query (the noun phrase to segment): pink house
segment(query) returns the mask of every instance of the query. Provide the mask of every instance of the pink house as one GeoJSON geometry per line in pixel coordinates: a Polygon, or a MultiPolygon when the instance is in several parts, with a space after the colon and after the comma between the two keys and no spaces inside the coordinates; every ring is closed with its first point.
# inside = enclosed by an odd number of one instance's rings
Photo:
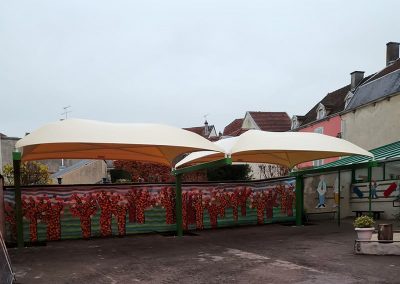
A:
{"type": "MultiPolygon", "coordinates": [[[[304,116],[294,115],[291,120],[291,131],[308,132],[314,132],[340,138],[342,133],[342,126],[340,114],[345,108],[349,101],[351,90],[353,90],[364,81],[364,72],[360,71],[355,71],[351,73],[351,84],[347,85],[328,94],[319,102],[304,116]]],[[[297,167],[302,168],[318,166],[337,160],[339,158],[329,158],[331,159],[317,160],[301,164],[297,167]]]]}

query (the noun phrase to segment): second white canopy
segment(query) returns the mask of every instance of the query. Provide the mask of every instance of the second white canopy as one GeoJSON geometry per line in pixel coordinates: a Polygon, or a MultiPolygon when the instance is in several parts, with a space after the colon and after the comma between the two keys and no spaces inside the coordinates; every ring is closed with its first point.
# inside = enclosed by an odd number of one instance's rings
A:
{"type": "Polygon", "coordinates": [[[176,168],[186,165],[208,162],[223,158],[226,156],[231,157],[233,162],[266,163],[282,165],[291,168],[298,164],[309,161],[334,157],[354,155],[360,155],[374,157],[371,153],[352,143],[345,140],[317,133],[301,132],[269,132],[257,130],[250,130],[237,137],[227,138],[215,142],[218,146],[224,150],[224,153],[209,151],[202,151],[190,154],[186,157],[176,164],[176,168]]]}

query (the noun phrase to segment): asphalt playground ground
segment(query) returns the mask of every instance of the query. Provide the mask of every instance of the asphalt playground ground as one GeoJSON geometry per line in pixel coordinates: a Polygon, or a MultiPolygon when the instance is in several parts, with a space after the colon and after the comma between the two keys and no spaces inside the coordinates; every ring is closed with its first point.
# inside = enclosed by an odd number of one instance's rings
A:
{"type": "Polygon", "coordinates": [[[197,231],[193,235],[181,237],[167,236],[159,234],[135,235],[118,238],[49,242],[46,246],[31,247],[20,249],[13,248],[9,249],[12,264],[18,283],[40,284],[51,283],[178,283],[395,283],[400,283],[400,256],[376,256],[354,255],[353,250],[355,234],[350,220],[346,220],[339,229],[333,221],[320,221],[308,226],[298,227],[280,224],[197,231]]]}

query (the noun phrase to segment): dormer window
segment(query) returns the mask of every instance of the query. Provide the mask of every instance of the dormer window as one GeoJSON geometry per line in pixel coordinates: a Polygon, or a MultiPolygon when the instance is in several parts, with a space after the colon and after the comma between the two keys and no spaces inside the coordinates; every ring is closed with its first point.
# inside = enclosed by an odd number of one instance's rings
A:
{"type": "Polygon", "coordinates": [[[348,93],[345,98],[345,107],[346,109],[349,104],[354,95],[352,92],[348,92],[348,93]]]}
{"type": "Polygon", "coordinates": [[[317,120],[324,119],[322,118],[326,117],[326,110],[324,105],[320,103],[317,109],[317,120]]]}
{"type": "Polygon", "coordinates": [[[293,116],[291,122],[291,128],[292,130],[298,128],[299,124],[299,122],[297,118],[297,116],[293,116]]]}

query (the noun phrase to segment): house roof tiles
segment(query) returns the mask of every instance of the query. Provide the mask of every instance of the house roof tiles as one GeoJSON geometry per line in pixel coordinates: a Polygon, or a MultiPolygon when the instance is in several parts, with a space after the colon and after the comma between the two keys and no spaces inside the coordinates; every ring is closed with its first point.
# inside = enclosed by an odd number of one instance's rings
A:
{"type": "Polygon", "coordinates": [[[329,111],[328,116],[333,114],[338,113],[344,109],[345,103],[345,98],[347,94],[350,90],[350,84],[327,94],[323,99],[319,102],[305,115],[303,120],[300,126],[308,124],[317,120],[317,109],[319,105],[320,104],[324,105],[327,110],[329,111]]]}
{"type": "Polygon", "coordinates": [[[249,113],[259,128],[264,131],[271,131],[275,132],[286,131],[290,130],[291,126],[291,122],[290,118],[286,112],[258,112],[250,111],[249,113]]]}
{"type": "Polygon", "coordinates": [[[346,108],[346,110],[351,110],[372,102],[386,97],[393,94],[400,92],[400,60],[396,60],[394,63],[388,66],[382,70],[373,75],[363,84],[357,88],[352,99],[346,108]]]}
{"type": "Polygon", "coordinates": [[[236,119],[229,124],[224,128],[223,135],[226,136],[235,136],[239,135],[237,133],[241,130],[243,122],[243,121],[242,117],[241,119],[236,119]]]}
{"type": "Polygon", "coordinates": [[[197,134],[206,138],[209,138],[209,134],[213,131],[214,127],[214,125],[209,125],[208,128],[208,135],[205,135],[205,126],[196,127],[184,128],[183,129],[188,131],[193,132],[197,134]]]}

